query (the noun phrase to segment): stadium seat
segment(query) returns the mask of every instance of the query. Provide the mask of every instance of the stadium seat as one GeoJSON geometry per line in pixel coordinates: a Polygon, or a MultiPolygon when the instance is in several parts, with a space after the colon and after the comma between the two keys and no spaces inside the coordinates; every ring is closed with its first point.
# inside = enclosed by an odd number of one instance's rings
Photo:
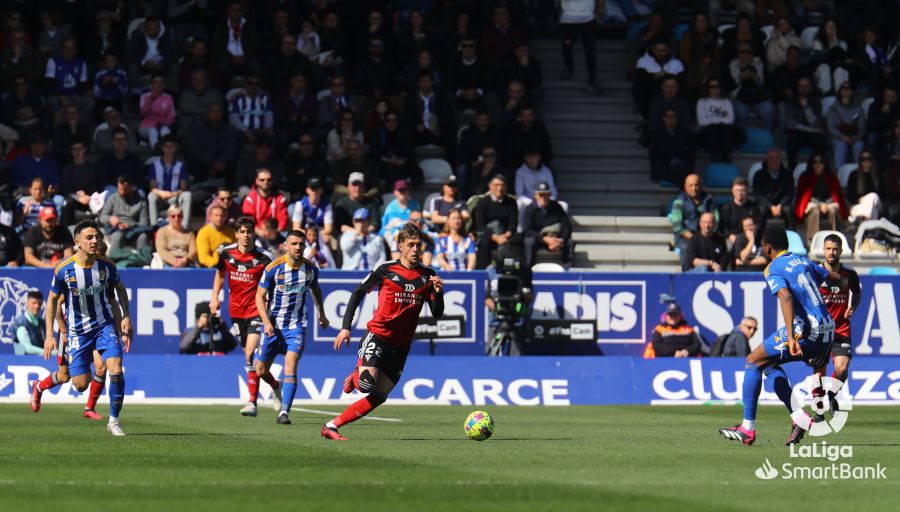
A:
{"type": "Polygon", "coordinates": [[[442,193],[436,192],[428,195],[422,203],[423,211],[423,217],[430,222],[431,218],[431,215],[435,208],[434,208],[436,201],[440,199],[442,193]]]}
{"type": "Polygon", "coordinates": [[[807,163],[799,163],[795,168],[793,174],[794,181],[795,187],[799,181],[800,176],[806,171],[807,167],[807,163]]]}
{"type": "Polygon", "coordinates": [[[771,133],[765,130],[753,127],[745,129],[746,140],[742,146],[741,151],[745,153],[765,153],[770,148],[776,144],[771,133]]]}
{"type": "Polygon", "coordinates": [[[875,229],[882,229],[888,233],[896,237],[900,237],[900,230],[893,224],[886,219],[882,218],[877,220],[868,220],[861,223],[857,229],[854,239],[855,243],[854,252],[859,259],[878,260],[892,260],[896,258],[896,254],[894,251],[884,252],[868,252],[860,251],[867,231],[875,229]]]}
{"type": "Polygon", "coordinates": [[[734,178],[741,176],[736,166],[726,163],[711,163],[705,170],[703,176],[703,182],[706,187],[730,187],[734,178]]]}
{"type": "Polygon", "coordinates": [[[679,23],[673,27],[673,31],[674,35],[676,41],[680,43],[683,39],[685,35],[689,28],[689,23],[679,23]]]}
{"type": "Polygon", "coordinates": [[[814,41],[819,29],[817,26],[809,26],[804,29],[801,34],[801,48],[808,51],[812,50],[814,41]]]}
{"type": "Polygon", "coordinates": [[[897,268],[893,267],[880,266],[878,267],[873,267],[869,270],[868,275],[900,275],[900,270],[899,272],[897,268]]]}
{"type": "Polygon", "coordinates": [[[848,163],[841,166],[838,171],[838,177],[842,188],[846,189],[849,180],[849,176],[858,168],[857,164],[853,163],[848,163]]]}
{"type": "Polygon", "coordinates": [[[874,97],[868,97],[862,101],[861,106],[865,116],[868,116],[869,109],[873,103],[874,103],[875,99],[874,97]]]}
{"type": "Polygon", "coordinates": [[[660,186],[666,188],[677,188],[677,186],[673,183],[667,180],[661,180],[659,183],[660,186]]]}
{"type": "Polygon", "coordinates": [[[547,262],[541,262],[543,263],[538,263],[532,266],[531,270],[534,272],[554,272],[556,273],[561,272],[565,272],[565,268],[560,264],[547,262]]]}
{"type": "Polygon", "coordinates": [[[629,42],[635,40],[640,32],[647,24],[646,22],[636,23],[631,25],[627,30],[626,40],[629,42]]]}
{"type": "Polygon", "coordinates": [[[756,173],[762,169],[762,162],[757,162],[752,165],[748,171],[747,178],[749,185],[749,187],[752,191],[753,181],[756,173]]]}
{"type": "Polygon", "coordinates": [[[842,241],[842,250],[841,257],[851,258],[854,253],[850,247],[849,243],[844,234],[837,231],[823,230],[816,233],[811,241],[809,253],[814,258],[824,258],[824,242],[826,237],[833,234],[839,236],[842,241]]]}
{"type": "Polygon", "coordinates": [[[826,96],[821,99],[821,112],[823,116],[827,116],[828,112],[833,104],[837,101],[835,96],[826,96]]]}
{"type": "Polygon", "coordinates": [[[788,230],[787,233],[789,244],[788,250],[792,253],[797,255],[806,256],[807,252],[803,241],[801,237],[798,233],[794,231],[788,230]]]}
{"type": "Polygon", "coordinates": [[[452,168],[446,160],[433,158],[422,160],[419,164],[424,174],[424,182],[432,184],[443,184],[452,173],[452,168]]]}

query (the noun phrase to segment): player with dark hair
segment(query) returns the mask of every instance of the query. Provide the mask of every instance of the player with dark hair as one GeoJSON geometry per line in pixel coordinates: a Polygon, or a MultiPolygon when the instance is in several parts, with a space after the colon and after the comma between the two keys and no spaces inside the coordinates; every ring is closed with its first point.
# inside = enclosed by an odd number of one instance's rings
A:
{"type": "Polygon", "coordinates": [[[307,296],[312,292],[320,326],[327,329],[329,323],[325,315],[322,294],[318,281],[319,270],[315,264],[302,256],[305,246],[305,233],[300,230],[290,230],[284,242],[285,254],[273,261],[265,268],[255,295],[257,310],[265,313],[261,315],[264,337],[256,359],[256,373],[263,378],[267,376],[272,363],[278,354],[284,354],[285,358],[282,401],[277,419],[277,424],[290,424],[289,413],[295,395],[297,383],[297,366],[305,346],[307,322],[307,296]]]}
{"type": "MultiPolygon", "coordinates": [[[[98,352],[105,363],[110,377],[110,414],[107,430],[114,436],[125,436],[118,421],[125,393],[125,384],[122,363],[122,344],[126,353],[130,350],[132,331],[127,294],[114,262],[99,254],[99,246],[102,242],[100,227],[95,221],[85,220],[76,225],[74,232],[78,249],[76,254],[60,263],[54,271],[46,309],[46,335],[43,358],[48,359],[56,344],[53,334],[53,324],[59,314],[57,308],[61,297],[66,297],[66,323],[68,327],[64,353],[68,355],[68,371],[74,387],[79,391],[87,389],[91,380],[90,366],[94,349],[98,352]]],[[[38,393],[34,385],[33,396],[38,393]]]]}
{"type": "Polygon", "coordinates": [[[373,317],[367,324],[368,332],[361,338],[356,369],[345,379],[344,390],[347,394],[356,388],[367,396],[352,404],[342,413],[323,426],[321,436],[331,440],[347,440],[337,431],[341,426],[353,422],[366,415],[384,402],[399,380],[407,358],[423,305],[427,301],[435,318],[441,318],[444,310],[443,282],[431,268],[420,265],[419,261],[423,238],[415,224],[407,223],[398,231],[397,242],[401,258],[384,262],[375,267],[351,295],[344,315],[342,327],[332,345],[336,351],[350,340],[354,315],[364,296],[376,286],[380,287],[378,294],[378,305],[373,317]]]}
{"type": "MultiPolygon", "coordinates": [[[[211,300],[209,304],[210,312],[215,315],[220,307],[219,295],[226,281],[229,289],[229,313],[232,324],[232,333],[239,341],[244,350],[245,355],[249,401],[240,411],[243,416],[256,417],[259,385],[259,377],[253,366],[253,355],[259,342],[262,323],[255,299],[257,286],[266,267],[272,260],[272,255],[255,246],[255,221],[250,217],[242,217],[237,220],[235,227],[236,243],[221,247],[214,280],[211,300]]],[[[276,411],[281,401],[281,392],[279,382],[268,372],[264,379],[272,388],[275,394],[275,405],[276,411]]]]}
{"type": "MultiPolygon", "coordinates": [[[[788,362],[803,361],[815,369],[826,363],[834,334],[835,325],[819,291],[818,284],[826,279],[841,280],[839,275],[815,264],[805,257],[788,252],[787,232],[782,227],[770,227],[765,230],[762,241],[763,252],[770,262],[764,273],[770,292],[777,297],[785,326],[770,335],[746,358],[742,394],[744,406],[744,419],[742,423],[719,431],[726,439],[739,441],[746,445],[753,445],[756,435],[756,413],[763,375],[773,382],[775,393],[792,414],[792,418],[798,423],[805,422],[800,428],[808,428],[812,420],[800,410],[796,414],[791,405],[792,388],[781,365],[788,362]]],[[[793,429],[787,443],[792,443],[794,438],[793,429]]]]}

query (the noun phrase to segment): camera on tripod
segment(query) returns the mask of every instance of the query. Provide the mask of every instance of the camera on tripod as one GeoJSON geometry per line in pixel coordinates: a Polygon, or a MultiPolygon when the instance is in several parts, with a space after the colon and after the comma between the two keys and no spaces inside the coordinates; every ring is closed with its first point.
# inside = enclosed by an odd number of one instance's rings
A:
{"type": "Polygon", "coordinates": [[[509,355],[511,348],[519,349],[518,344],[522,337],[530,294],[528,289],[523,287],[523,282],[520,276],[520,262],[513,258],[504,258],[496,263],[496,285],[491,287],[488,300],[491,305],[491,336],[487,343],[486,351],[488,355],[498,356],[503,355],[509,355]]]}

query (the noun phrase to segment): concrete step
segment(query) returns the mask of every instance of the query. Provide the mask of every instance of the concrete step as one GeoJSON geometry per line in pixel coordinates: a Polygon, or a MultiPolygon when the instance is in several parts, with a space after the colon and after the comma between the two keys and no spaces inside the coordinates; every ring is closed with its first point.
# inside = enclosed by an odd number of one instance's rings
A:
{"type": "Polygon", "coordinates": [[[619,265],[603,264],[580,260],[576,257],[573,261],[573,265],[570,271],[587,270],[598,272],[609,273],[675,273],[680,272],[680,265],[649,265],[637,264],[619,265]]]}
{"type": "Polygon", "coordinates": [[[671,265],[679,264],[679,260],[673,251],[663,251],[656,248],[634,248],[627,250],[618,250],[605,246],[592,246],[585,248],[576,245],[576,260],[580,254],[584,260],[597,264],[648,264],[671,265]]]}
{"type": "Polygon", "coordinates": [[[627,217],[617,216],[593,215],[573,215],[573,221],[576,225],[593,231],[602,230],[610,231],[647,232],[658,232],[669,231],[671,228],[667,220],[663,218],[655,216],[641,217],[631,216],[627,217]]]}
{"type": "Polygon", "coordinates": [[[595,206],[575,207],[570,207],[570,213],[574,215],[600,215],[623,216],[652,216],[660,214],[660,206],[634,205],[625,206],[619,205],[612,206],[600,205],[595,206]]]}
{"type": "Polygon", "coordinates": [[[651,246],[660,249],[668,250],[668,245],[672,240],[672,235],[664,233],[636,233],[580,231],[573,233],[573,239],[579,243],[579,247],[585,246],[606,245],[614,245],[624,250],[628,250],[643,246],[651,246]]]}

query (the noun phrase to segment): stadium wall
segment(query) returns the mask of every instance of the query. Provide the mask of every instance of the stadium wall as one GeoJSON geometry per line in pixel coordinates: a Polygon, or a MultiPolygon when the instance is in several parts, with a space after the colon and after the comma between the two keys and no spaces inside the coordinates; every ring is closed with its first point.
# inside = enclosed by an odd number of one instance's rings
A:
{"type": "MultiPolygon", "coordinates": [[[[777,303],[767,290],[761,274],[730,273],[724,274],[612,274],[568,272],[535,275],[531,317],[536,320],[570,319],[591,322],[596,330],[596,344],[587,342],[596,353],[596,346],[606,355],[640,356],[666,305],[660,298],[668,294],[681,305],[690,324],[697,326],[707,342],[712,343],[718,334],[729,332],[747,314],[760,320],[761,328],[750,342],[754,345],[782,323],[777,303]]],[[[209,270],[158,270],[124,269],[122,275],[130,294],[136,332],[133,350],[135,354],[176,354],[181,333],[193,325],[195,304],[209,300],[213,273],[209,270]]],[[[863,300],[853,319],[854,356],[900,356],[900,322],[896,298],[900,289],[900,276],[862,276],[863,300]]],[[[445,314],[464,317],[461,336],[435,341],[435,355],[483,355],[490,321],[483,305],[487,280],[485,271],[442,273],[447,283],[445,314]]],[[[0,270],[0,354],[12,352],[11,322],[24,308],[26,291],[31,288],[48,290],[51,272],[43,269],[4,269],[0,270]]],[[[326,311],[333,326],[338,326],[351,292],[364,276],[361,272],[322,271],[321,278],[326,311]]],[[[321,329],[311,321],[306,354],[329,354],[336,329],[321,329]]],[[[354,336],[361,335],[376,303],[374,294],[368,294],[354,325],[354,336]]],[[[415,343],[413,354],[428,354],[428,343],[415,343]]],[[[586,342],[571,342],[564,348],[569,355],[586,342]]]]}

